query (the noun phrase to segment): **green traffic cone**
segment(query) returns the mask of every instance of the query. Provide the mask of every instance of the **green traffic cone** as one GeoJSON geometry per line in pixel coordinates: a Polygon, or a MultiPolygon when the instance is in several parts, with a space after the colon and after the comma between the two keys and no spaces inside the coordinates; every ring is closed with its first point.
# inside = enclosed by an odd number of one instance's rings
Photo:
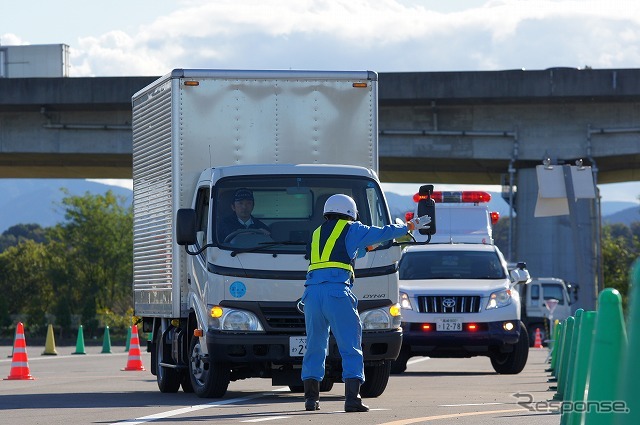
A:
{"type": "Polygon", "coordinates": [[[560,363],[560,367],[557,378],[558,382],[556,393],[553,397],[554,400],[563,400],[563,389],[562,382],[566,381],[566,376],[569,360],[569,353],[571,349],[571,344],[575,319],[573,316],[569,316],[566,320],[566,328],[563,340],[560,363]]]}
{"type": "Polygon", "coordinates": [[[617,399],[626,403],[626,407],[630,411],[626,414],[617,414],[617,425],[636,425],[640,423],[640,388],[638,384],[640,381],[640,369],[637,364],[638,355],[640,352],[640,260],[636,260],[632,268],[631,274],[630,301],[628,315],[628,346],[625,354],[623,360],[621,375],[621,383],[617,399]]]}
{"type": "Polygon", "coordinates": [[[131,327],[128,327],[126,340],[125,351],[126,352],[128,352],[130,348],[131,331],[131,327]]]}
{"type": "Polygon", "coordinates": [[[105,326],[105,329],[103,339],[103,345],[101,353],[112,353],[111,348],[111,343],[109,330],[109,326],[105,326]]]}
{"type": "Polygon", "coordinates": [[[84,340],[83,331],[83,327],[84,326],[80,325],[78,331],[76,346],[76,351],[71,354],[86,354],[84,340]]]}
{"type": "Polygon", "coordinates": [[[43,353],[41,354],[46,355],[56,355],[58,354],[55,347],[55,340],[54,335],[53,328],[52,324],[49,324],[45,342],[45,349],[43,353]]]}
{"type": "MultiPolygon", "coordinates": [[[[618,387],[620,380],[620,366],[623,354],[627,347],[627,339],[622,310],[620,293],[616,289],[606,288],[599,294],[598,307],[590,363],[585,394],[585,402],[590,403],[604,402],[611,403],[616,399],[618,387]]],[[[583,423],[589,425],[612,424],[614,420],[614,413],[590,411],[585,413],[583,423]]]]}
{"type": "MultiPolygon", "coordinates": [[[[587,374],[590,362],[592,342],[597,312],[593,311],[584,311],[580,320],[580,325],[578,333],[577,346],[572,381],[567,383],[571,389],[567,394],[565,400],[576,402],[583,402],[586,383],[587,374]]],[[[569,411],[562,411],[561,425],[580,425],[581,414],[574,409],[569,411]]]]}
{"type": "Polygon", "coordinates": [[[584,310],[580,308],[576,310],[575,315],[574,313],[575,321],[572,336],[566,372],[563,381],[559,382],[559,386],[561,386],[561,393],[563,396],[563,400],[571,400],[572,395],[571,392],[571,383],[573,379],[578,348],[578,339],[584,310]]]}

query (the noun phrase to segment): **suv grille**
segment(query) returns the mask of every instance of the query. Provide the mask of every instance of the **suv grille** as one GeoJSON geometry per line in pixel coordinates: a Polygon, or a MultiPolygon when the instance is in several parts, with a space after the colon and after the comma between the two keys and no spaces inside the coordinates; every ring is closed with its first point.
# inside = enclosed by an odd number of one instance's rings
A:
{"type": "Polygon", "coordinates": [[[419,311],[422,313],[477,313],[481,311],[480,300],[480,296],[418,296],[419,311]]]}
{"type": "Polygon", "coordinates": [[[261,306],[262,313],[268,324],[272,329],[289,331],[294,330],[298,330],[304,332],[305,328],[305,323],[304,316],[294,307],[278,307],[268,306],[270,307],[261,306]]]}

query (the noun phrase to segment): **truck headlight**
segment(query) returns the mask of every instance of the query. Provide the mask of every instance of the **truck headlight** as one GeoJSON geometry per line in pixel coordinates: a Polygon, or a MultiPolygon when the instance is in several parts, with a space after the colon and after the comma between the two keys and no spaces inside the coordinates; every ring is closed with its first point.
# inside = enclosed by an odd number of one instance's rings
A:
{"type": "Polygon", "coordinates": [[[512,299],[511,294],[511,290],[509,289],[499,291],[495,292],[490,295],[489,300],[487,304],[486,309],[500,308],[511,304],[512,299]]]}
{"type": "Polygon", "coordinates": [[[400,307],[399,303],[394,305],[365,311],[360,314],[360,318],[363,330],[384,330],[395,329],[399,327],[401,322],[400,307]]]}
{"type": "Polygon", "coordinates": [[[412,310],[412,306],[408,294],[403,292],[399,292],[400,300],[400,305],[402,309],[412,310]]]}
{"type": "Polygon", "coordinates": [[[255,314],[251,312],[243,310],[222,308],[218,306],[211,307],[209,323],[210,327],[217,330],[230,331],[248,332],[265,331],[255,314]]]}

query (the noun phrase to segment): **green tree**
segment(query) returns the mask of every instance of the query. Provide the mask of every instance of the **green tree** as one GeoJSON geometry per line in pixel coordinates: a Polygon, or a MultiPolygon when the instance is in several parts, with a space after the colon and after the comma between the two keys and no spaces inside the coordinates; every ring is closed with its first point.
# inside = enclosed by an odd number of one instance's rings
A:
{"type": "Polygon", "coordinates": [[[17,245],[9,248],[0,255],[0,268],[3,272],[0,276],[0,288],[4,302],[0,303],[0,321],[3,326],[11,326],[14,319],[26,320],[31,332],[38,333],[47,325],[46,315],[55,298],[48,274],[49,252],[44,244],[27,240],[17,245]]]}
{"type": "Polygon", "coordinates": [[[635,226],[630,228],[623,224],[603,225],[602,240],[603,272],[605,287],[612,287],[616,289],[621,293],[623,300],[623,305],[626,307],[628,293],[630,282],[630,271],[633,261],[637,259],[640,254],[640,238],[633,232],[639,230],[640,226],[635,226]]]}
{"type": "Polygon", "coordinates": [[[0,252],[4,252],[9,247],[18,245],[21,242],[27,240],[32,240],[36,242],[42,243],[46,241],[45,229],[43,229],[39,224],[18,224],[10,227],[0,235],[0,252]]]}
{"type": "Polygon", "coordinates": [[[50,244],[58,258],[52,262],[52,274],[57,293],[60,297],[56,310],[59,315],[80,315],[84,329],[91,333],[95,331],[99,324],[96,311],[107,309],[123,315],[131,307],[132,255],[133,218],[131,207],[125,206],[125,200],[109,191],[104,195],[67,196],[61,201],[65,212],[65,222],[52,228],[49,233],[51,240],[50,244]]]}

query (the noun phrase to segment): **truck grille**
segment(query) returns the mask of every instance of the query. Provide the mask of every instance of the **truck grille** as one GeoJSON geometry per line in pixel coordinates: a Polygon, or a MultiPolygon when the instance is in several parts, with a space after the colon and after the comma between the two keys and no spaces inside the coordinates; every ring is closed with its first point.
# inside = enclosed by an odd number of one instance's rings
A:
{"type": "Polygon", "coordinates": [[[477,313],[481,311],[480,300],[480,296],[418,296],[419,311],[422,313],[477,313]]]}
{"type": "Polygon", "coordinates": [[[305,328],[305,324],[304,315],[299,312],[295,307],[287,307],[261,306],[262,313],[268,325],[275,330],[286,330],[288,331],[295,330],[304,332],[305,328]]]}

